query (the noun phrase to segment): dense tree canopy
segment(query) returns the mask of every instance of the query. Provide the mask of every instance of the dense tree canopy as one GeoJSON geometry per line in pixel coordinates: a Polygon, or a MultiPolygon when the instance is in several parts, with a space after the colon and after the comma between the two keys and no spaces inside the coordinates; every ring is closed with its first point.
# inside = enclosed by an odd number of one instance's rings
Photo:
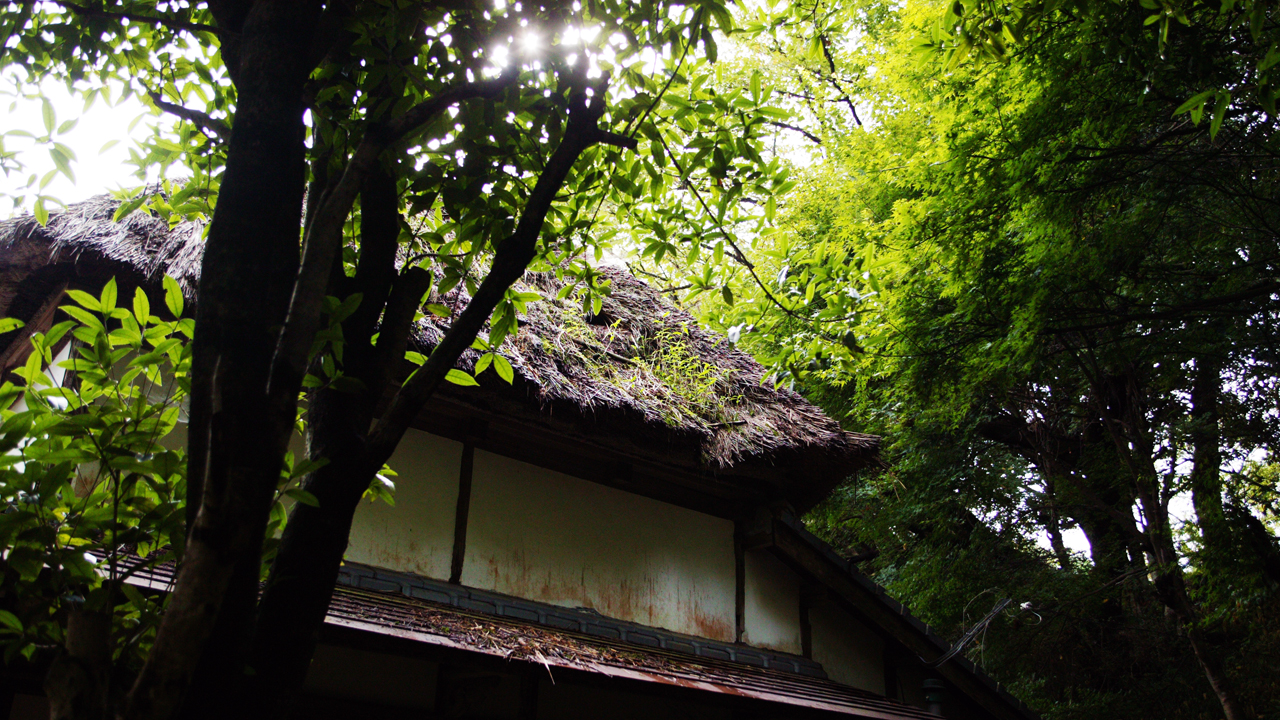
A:
{"type": "MultiPolygon", "coordinates": [[[[11,656],[51,639],[70,649],[133,638],[108,674],[99,651],[65,654],[91,670],[54,687],[67,717],[274,712],[301,684],[354,512],[406,428],[440,382],[473,382],[451,367],[463,349],[500,347],[527,299],[508,288],[528,267],[571,276],[587,310],[607,291],[591,265],[607,250],[630,258],[633,270],[698,305],[706,318],[852,427],[885,434],[887,471],[852,481],[809,519],[812,529],[869,560],[864,567],[932,622],[961,636],[1001,598],[1017,601],[986,627],[969,654],[1050,717],[1267,715],[1280,703],[1270,676],[1280,650],[1277,449],[1280,437],[1278,274],[1274,11],[1262,3],[956,3],[943,7],[881,2],[746,4],[641,2],[447,3],[127,0],[103,4],[9,2],[0,66],[34,87],[59,77],[84,96],[138,95],[181,122],[143,142],[135,161],[184,182],[134,191],[122,210],[211,220],[191,347],[152,360],[181,367],[191,407],[188,474],[175,474],[168,455],[136,473],[156,480],[141,514],[99,521],[154,545],[177,538],[172,509],[186,505],[181,576],[163,611],[109,589],[37,625],[0,615],[11,656]],[[459,284],[474,299],[410,381],[397,373],[415,311],[459,284]],[[283,488],[300,498],[264,566],[262,551],[283,488]],[[312,462],[287,463],[286,442],[296,427],[307,433],[312,462]],[[1089,554],[1073,553],[1066,539],[1080,532],[1089,554]]],[[[51,483],[73,483],[64,446],[92,455],[61,409],[28,394],[29,413],[0,432],[13,447],[37,426],[32,463],[5,476],[7,502],[43,467],[51,483]]],[[[82,299],[110,346],[129,313],[102,298],[82,299]]],[[[53,114],[29,132],[71,171],[53,114]]],[[[42,178],[24,178],[21,194],[42,222],[55,200],[39,196],[42,178]]],[[[185,326],[135,309],[132,324],[180,333],[185,326]]],[[[156,424],[146,412],[123,407],[107,422],[156,424]]],[[[0,150],[0,170],[22,178],[21,158],[0,150]]],[[[58,611],[65,584],[40,588],[58,611]]],[[[90,582],[82,568],[69,567],[66,582],[90,582]]]]}
{"type": "Polygon", "coordinates": [[[855,426],[887,435],[890,471],[852,484],[810,520],[853,555],[877,548],[879,578],[958,636],[1003,596],[1027,605],[998,622],[978,657],[1056,716],[1264,714],[1276,703],[1273,686],[1251,658],[1275,656],[1275,627],[1257,620],[1274,610],[1278,576],[1274,475],[1280,393],[1276,380],[1278,275],[1276,128],[1263,75],[1276,32],[1269,9],[1248,5],[1262,20],[1242,23],[1239,9],[1188,5],[1185,24],[1176,8],[1155,23],[1147,3],[1036,5],[1008,35],[969,16],[987,6],[896,7],[819,7],[785,31],[755,38],[745,53],[791,93],[799,152],[815,161],[783,206],[777,232],[757,239],[747,267],[734,272],[737,303],[703,302],[705,314],[774,364],[777,381],[802,387],[855,426]],[[1071,554],[1062,534],[1078,529],[1088,541],[1088,558],[1071,554]]]}

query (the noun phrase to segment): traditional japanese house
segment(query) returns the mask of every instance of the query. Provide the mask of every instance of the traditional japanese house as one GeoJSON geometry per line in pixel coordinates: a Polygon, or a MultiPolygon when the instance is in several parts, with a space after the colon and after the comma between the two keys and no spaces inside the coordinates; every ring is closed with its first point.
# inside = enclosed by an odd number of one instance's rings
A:
{"type": "MultiPolygon", "coordinates": [[[[827,545],[807,531],[800,517],[850,475],[877,462],[878,438],[846,431],[799,395],[764,382],[762,367],[647,285],[619,270],[603,269],[612,288],[599,313],[584,315],[578,302],[557,301],[555,276],[530,273],[523,282],[545,299],[529,304],[518,335],[501,348],[516,376],[510,385],[486,371],[477,387],[445,386],[394,455],[396,505],[369,503],[360,509],[308,685],[309,717],[630,718],[950,717],[1019,720],[1035,716],[827,545]]],[[[0,222],[0,313],[29,323],[0,339],[0,364],[7,370],[20,360],[28,333],[52,323],[67,287],[94,290],[114,276],[125,294],[135,285],[154,290],[165,272],[194,289],[203,246],[197,225],[169,225],[140,212],[113,223],[114,202],[100,197],[53,216],[45,228],[29,217],[0,222]]],[[[416,349],[429,352],[450,320],[430,315],[417,326],[416,349]]],[[[38,691],[17,689],[13,708],[32,707],[38,691]]],[[[458,290],[436,300],[456,312],[468,299],[458,290]]],[[[459,365],[470,371],[478,356],[471,353],[459,365]]]]}

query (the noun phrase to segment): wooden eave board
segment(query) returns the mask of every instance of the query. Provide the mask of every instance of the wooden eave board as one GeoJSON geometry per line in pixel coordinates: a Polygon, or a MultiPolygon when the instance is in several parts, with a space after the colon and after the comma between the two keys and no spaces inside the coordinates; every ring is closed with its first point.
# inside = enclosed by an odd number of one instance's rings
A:
{"type": "Polygon", "coordinates": [[[855,717],[885,720],[921,720],[934,717],[923,710],[830,681],[728,662],[689,657],[678,653],[639,646],[467,611],[421,600],[351,588],[338,587],[325,622],[331,626],[504,660],[542,665],[554,677],[558,670],[578,671],[615,679],[682,688],[686,690],[855,717]]]}

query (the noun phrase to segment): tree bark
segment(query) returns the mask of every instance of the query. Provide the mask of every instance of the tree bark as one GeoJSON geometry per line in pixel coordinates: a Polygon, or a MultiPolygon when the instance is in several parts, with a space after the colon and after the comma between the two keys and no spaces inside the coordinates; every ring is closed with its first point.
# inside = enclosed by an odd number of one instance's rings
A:
{"type": "MultiPolygon", "coordinates": [[[[260,0],[249,9],[239,30],[236,69],[238,103],[223,183],[204,253],[193,347],[189,502],[199,505],[188,531],[186,554],[151,653],[126,701],[124,718],[167,718],[177,709],[202,661],[228,668],[244,667],[238,640],[251,624],[252,588],[235,583],[236,598],[225,602],[234,576],[244,577],[258,566],[266,520],[293,422],[297,388],[267,394],[270,361],[285,314],[298,264],[299,222],[305,179],[301,90],[310,70],[306,59],[321,3],[260,0]],[[213,628],[228,629],[228,641],[208,646],[213,628]],[[221,616],[224,606],[237,616],[221,616]]],[[[206,684],[199,694],[218,690],[206,684]]]]}
{"type": "Polygon", "coordinates": [[[1193,651],[1228,720],[1241,720],[1251,717],[1238,700],[1226,672],[1200,627],[1198,610],[1188,594],[1170,523],[1166,499],[1162,495],[1154,462],[1154,446],[1147,420],[1146,407],[1136,378],[1132,372],[1106,379],[1096,406],[1113,440],[1117,452],[1132,476],[1145,523],[1146,548],[1151,555],[1156,596],[1177,619],[1185,631],[1193,651]]]}
{"type": "Polygon", "coordinates": [[[71,610],[68,617],[64,651],[52,664],[45,678],[44,689],[49,700],[51,720],[104,720],[110,716],[111,638],[111,618],[110,613],[79,608],[71,610]]]}
{"type": "MultiPolygon", "coordinates": [[[[400,275],[389,297],[373,358],[361,371],[369,392],[345,397],[330,391],[319,395],[310,412],[311,457],[326,457],[330,463],[308,476],[304,487],[318,499],[318,506],[296,504],[291,514],[261,602],[254,657],[256,702],[252,706],[266,718],[286,709],[289,698],[301,688],[337,578],[356,507],[365,491],[413,420],[461,354],[473,342],[510,285],[521,277],[532,259],[551,204],[581,153],[593,144],[606,142],[634,148],[634,142],[597,129],[605,93],[600,88],[591,102],[581,87],[572,99],[566,131],[534,189],[514,233],[500,244],[489,272],[459,319],[455,320],[426,363],[401,389],[371,432],[369,419],[393,368],[402,361],[408,332],[427,283],[411,269],[400,275]]],[[[362,185],[364,211],[373,210],[362,229],[364,243],[389,232],[398,233],[398,223],[390,223],[376,181],[362,185]]],[[[356,291],[380,285],[381,242],[371,243],[360,263],[371,262],[368,272],[358,266],[356,291]]],[[[371,312],[349,318],[377,316],[371,312]]]]}
{"type": "Polygon", "coordinates": [[[1229,551],[1231,544],[1222,501],[1220,436],[1219,423],[1220,367],[1217,360],[1207,356],[1197,357],[1191,397],[1191,438],[1193,446],[1193,467],[1190,477],[1193,505],[1195,509],[1204,549],[1211,565],[1229,551]]]}

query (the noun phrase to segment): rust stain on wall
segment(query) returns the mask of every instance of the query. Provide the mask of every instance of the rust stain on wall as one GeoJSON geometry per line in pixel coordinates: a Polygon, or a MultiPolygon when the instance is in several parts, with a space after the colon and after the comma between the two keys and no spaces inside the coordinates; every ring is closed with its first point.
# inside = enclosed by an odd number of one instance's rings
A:
{"type": "Polygon", "coordinates": [[[522,549],[513,548],[505,552],[487,553],[478,559],[489,590],[566,607],[586,608],[612,618],[658,627],[723,641],[733,641],[732,621],[721,612],[705,609],[698,589],[685,588],[677,590],[669,578],[654,578],[652,568],[634,580],[628,578],[618,579],[614,568],[594,568],[587,566],[552,568],[538,562],[543,558],[532,557],[522,549]]]}

